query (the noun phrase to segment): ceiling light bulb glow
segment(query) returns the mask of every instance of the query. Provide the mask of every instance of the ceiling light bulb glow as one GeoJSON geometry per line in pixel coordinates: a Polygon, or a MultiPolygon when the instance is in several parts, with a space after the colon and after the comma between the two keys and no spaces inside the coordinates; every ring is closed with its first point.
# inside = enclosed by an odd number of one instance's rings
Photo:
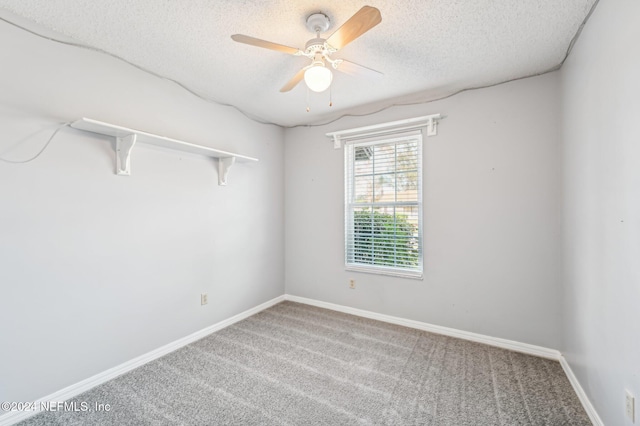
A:
{"type": "Polygon", "coordinates": [[[331,71],[322,64],[312,66],[305,71],[304,78],[305,82],[309,89],[315,92],[322,92],[326,90],[331,84],[333,75],[331,71]]]}

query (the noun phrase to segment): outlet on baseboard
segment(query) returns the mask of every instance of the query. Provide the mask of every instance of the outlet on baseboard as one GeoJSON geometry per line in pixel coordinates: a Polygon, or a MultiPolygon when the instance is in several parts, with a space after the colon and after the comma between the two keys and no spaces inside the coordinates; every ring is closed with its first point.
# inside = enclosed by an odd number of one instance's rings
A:
{"type": "Polygon", "coordinates": [[[355,289],[356,287],[356,281],[353,279],[351,279],[349,283],[349,288],[351,289],[355,289]]]}
{"type": "Polygon", "coordinates": [[[208,294],[206,293],[202,293],[201,296],[201,305],[206,305],[208,302],[208,294]]]}
{"type": "Polygon", "coordinates": [[[633,395],[627,390],[625,390],[625,409],[626,417],[633,423],[635,423],[635,399],[633,395]]]}

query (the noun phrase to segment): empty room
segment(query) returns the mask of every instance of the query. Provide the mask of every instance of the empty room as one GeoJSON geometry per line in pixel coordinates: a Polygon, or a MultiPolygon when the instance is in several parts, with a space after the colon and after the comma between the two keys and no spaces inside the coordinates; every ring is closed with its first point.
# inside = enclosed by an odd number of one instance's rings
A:
{"type": "Polygon", "coordinates": [[[236,0],[160,1],[0,0],[0,425],[25,425],[587,425],[628,426],[640,423],[640,247],[640,0],[314,1],[236,0]]]}

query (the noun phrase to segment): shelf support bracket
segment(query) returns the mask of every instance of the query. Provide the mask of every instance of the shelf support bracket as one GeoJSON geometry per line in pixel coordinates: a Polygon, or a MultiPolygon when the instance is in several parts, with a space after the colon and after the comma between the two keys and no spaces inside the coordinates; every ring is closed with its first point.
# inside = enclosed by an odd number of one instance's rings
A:
{"type": "Polygon", "coordinates": [[[116,138],[116,171],[117,175],[128,176],[131,174],[130,169],[130,161],[131,153],[132,149],[136,142],[136,134],[132,134],[130,135],[116,138]]]}
{"type": "Polygon", "coordinates": [[[219,182],[218,182],[220,186],[227,186],[227,178],[229,170],[235,162],[236,157],[231,157],[222,157],[218,158],[218,172],[219,182]]]}
{"type": "Polygon", "coordinates": [[[436,136],[437,134],[437,124],[438,124],[437,120],[435,120],[433,116],[428,119],[426,130],[427,137],[428,136],[436,136]]]}
{"type": "Polygon", "coordinates": [[[336,134],[333,135],[334,149],[340,149],[342,146],[342,142],[340,136],[336,134]]]}

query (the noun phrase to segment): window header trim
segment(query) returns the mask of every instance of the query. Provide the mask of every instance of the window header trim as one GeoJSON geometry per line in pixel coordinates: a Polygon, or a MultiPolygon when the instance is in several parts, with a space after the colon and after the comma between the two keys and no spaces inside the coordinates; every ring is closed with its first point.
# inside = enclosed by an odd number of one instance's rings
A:
{"type": "Polygon", "coordinates": [[[439,114],[430,115],[412,118],[368,126],[326,133],[326,136],[333,139],[335,149],[340,149],[342,144],[350,141],[406,131],[415,129],[426,128],[425,136],[433,136],[437,135],[437,125],[443,117],[439,114]]]}

